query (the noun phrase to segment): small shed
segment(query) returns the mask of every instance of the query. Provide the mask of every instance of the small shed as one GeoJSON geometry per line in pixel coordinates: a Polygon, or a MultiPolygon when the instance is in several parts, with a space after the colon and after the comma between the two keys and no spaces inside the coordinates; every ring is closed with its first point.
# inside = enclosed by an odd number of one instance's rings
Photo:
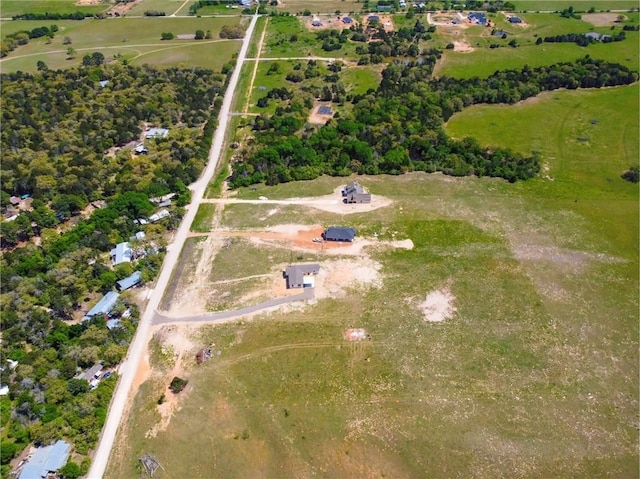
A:
{"type": "Polygon", "coordinates": [[[352,242],[356,235],[356,230],[352,228],[348,227],[337,227],[333,226],[326,229],[322,236],[325,241],[348,242],[352,242]]]}
{"type": "Polygon", "coordinates": [[[327,106],[319,106],[317,112],[318,115],[328,116],[332,116],[333,114],[331,107],[327,106]]]}
{"type": "Polygon", "coordinates": [[[142,277],[140,271],[137,271],[128,277],[116,282],[116,288],[120,291],[124,291],[137,285],[142,282],[142,277]]]}
{"type": "Polygon", "coordinates": [[[150,216],[148,220],[152,223],[159,221],[162,219],[169,217],[170,215],[169,211],[165,209],[162,209],[150,216]]]}
{"type": "Polygon", "coordinates": [[[322,26],[322,22],[321,21],[317,19],[312,21],[312,26],[315,27],[320,27],[322,26]]]}
{"type": "Polygon", "coordinates": [[[283,276],[285,277],[287,289],[302,288],[314,287],[315,283],[313,276],[318,274],[320,268],[320,264],[301,264],[299,265],[291,265],[286,267],[283,276]]]}
{"type": "Polygon", "coordinates": [[[85,371],[78,375],[78,379],[84,379],[89,382],[100,377],[103,368],[102,364],[98,363],[93,366],[85,371]]]}
{"type": "Polygon", "coordinates": [[[56,474],[58,470],[66,464],[71,450],[71,445],[65,441],[59,440],[55,444],[48,446],[38,448],[27,461],[20,474],[19,479],[42,479],[56,474]]]}
{"type": "Polygon", "coordinates": [[[380,22],[380,17],[377,15],[370,15],[368,18],[368,22],[371,23],[376,22],[380,22]]]}
{"type": "Polygon", "coordinates": [[[353,19],[352,18],[347,16],[342,18],[342,22],[345,24],[351,24],[353,23],[353,19]]]}
{"type": "Polygon", "coordinates": [[[148,149],[143,145],[145,144],[139,144],[134,148],[134,152],[139,155],[142,154],[146,154],[148,153],[148,149]]]}

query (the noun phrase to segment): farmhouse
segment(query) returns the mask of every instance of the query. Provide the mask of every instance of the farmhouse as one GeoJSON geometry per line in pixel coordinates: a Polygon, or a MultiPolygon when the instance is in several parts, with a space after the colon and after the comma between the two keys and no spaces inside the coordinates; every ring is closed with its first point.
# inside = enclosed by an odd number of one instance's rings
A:
{"type": "Polygon", "coordinates": [[[113,261],[114,266],[127,262],[131,262],[132,258],[132,251],[128,242],[124,242],[117,244],[115,248],[111,250],[110,256],[113,261]]]}
{"type": "Polygon", "coordinates": [[[331,226],[321,235],[325,241],[350,242],[354,240],[356,233],[355,229],[347,227],[337,227],[331,226]]]}
{"type": "Polygon", "coordinates": [[[116,282],[116,288],[120,291],[124,291],[137,285],[142,282],[142,277],[140,272],[136,271],[131,275],[121,280],[116,282]]]}
{"type": "Polygon", "coordinates": [[[283,275],[286,280],[286,289],[314,287],[315,283],[314,275],[318,274],[320,268],[319,264],[303,264],[299,265],[295,265],[287,266],[283,274],[283,275]]]}
{"type": "Polygon", "coordinates": [[[510,16],[512,17],[509,17],[508,21],[513,24],[517,24],[522,23],[522,21],[519,17],[515,16],[510,16]]]}
{"type": "Polygon", "coordinates": [[[485,26],[487,25],[487,21],[486,14],[481,12],[470,12],[467,17],[470,22],[477,25],[485,26]]]}
{"type": "Polygon", "coordinates": [[[145,139],[162,138],[167,137],[169,133],[169,129],[159,128],[150,128],[145,134],[145,139]]]}
{"type": "Polygon", "coordinates": [[[350,182],[342,191],[342,195],[344,198],[344,202],[349,204],[356,203],[371,203],[371,194],[366,191],[363,186],[356,182],[350,182]]]}
{"type": "Polygon", "coordinates": [[[347,17],[342,18],[342,22],[345,24],[351,24],[353,23],[353,19],[352,18],[347,16],[347,17]]]}
{"type": "Polygon", "coordinates": [[[68,459],[71,449],[71,445],[65,441],[59,440],[54,444],[49,446],[37,448],[36,450],[28,460],[24,466],[20,474],[19,479],[38,479],[47,478],[51,476],[57,477],[56,472],[65,465],[68,459]]]}
{"type": "Polygon", "coordinates": [[[119,297],[119,294],[114,292],[109,292],[83,317],[82,321],[88,320],[96,316],[101,315],[105,315],[109,314],[115,305],[119,297]]]}

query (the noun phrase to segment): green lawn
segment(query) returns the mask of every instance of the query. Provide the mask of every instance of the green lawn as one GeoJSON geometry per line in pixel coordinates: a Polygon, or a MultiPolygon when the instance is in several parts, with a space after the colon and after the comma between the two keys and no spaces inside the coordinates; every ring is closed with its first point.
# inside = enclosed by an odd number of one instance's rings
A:
{"type": "Polygon", "coordinates": [[[31,13],[37,14],[52,13],[65,14],[80,11],[86,13],[96,14],[107,10],[111,6],[107,3],[100,5],[84,5],[82,6],[76,5],[76,0],[4,0],[0,4],[0,17],[7,18],[20,14],[31,13]]]}
{"type": "MultiPolygon", "coordinates": [[[[170,65],[197,66],[219,69],[222,65],[230,60],[232,54],[238,52],[242,43],[238,40],[218,40],[218,33],[223,25],[236,25],[240,18],[183,18],[127,18],[100,20],[66,21],[55,21],[60,30],[49,44],[45,39],[36,39],[10,53],[1,63],[3,72],[18,71],[35,71],[37,61],[42,60],[52,69],[65,68],[79,65],[84,54],[101,51],[109,61],[116,54],[121,54],[134,63],[146,63],[166,66],[170,65]],[[211,30],[214,40],[193,41],[182,40],[160,41],[160,34],[168,30],[176,35],[193,33],[198,29],[211,30]],[[67,50],[69,46],[75,49],[77,58],[70,60],[67,56],[67,50]],[[71,45],[63,45],[64,37],[69,37],[72,41],[71,45]]],[[[22,21],[3,22],[0,26],[5,34],[24,29],[33,28],[34,22],[22,21]]]]}
{"type": "Polygon", "coordinates": [[[291,0],[284,2],[277,7],[277,11],[283,11],[293,13],[301,13],[308,9],[312,14],[323,13],[334,13],[338,10],[345,14],[352,12],[360,12],[362,9],[362,3],[352,0],[291,0]]]}
{"type": "Polygon", "coordinates": [[[143,0],[143,1],[133,6],[126,14],[128,16],[133,16],[144,15],[144,11],[161,11],[165,12],[167,16],[171,15],[181,9],[179,13],[181,15],[188,15],[188,5],[192,2],[188,2],[184,9],[181,8],[185,0],[143,0]]]}

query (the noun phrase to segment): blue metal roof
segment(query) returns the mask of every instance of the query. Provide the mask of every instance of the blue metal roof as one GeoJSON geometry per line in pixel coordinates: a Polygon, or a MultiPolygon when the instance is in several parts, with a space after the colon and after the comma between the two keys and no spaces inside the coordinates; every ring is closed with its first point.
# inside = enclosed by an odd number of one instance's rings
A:
{"type": "Polygon", "coordinates": [[[123,242],[118,244],[117,243],[116,248],[111,250],[111,255],[114,259],[114,266],[125,262],[130,262],[132,254],[131,249],[128,242],[123,242]]]}
{"type": "Polygon", "coordinates": [[[119,297],[118,293],[111,291],[106,294],[85,316],[83,319],[88,319],[94,316],[102,314],[106,314],[110,312],[116,303],[119,297]]]}
{"type": "Polygon", "coordinates": [[[132,275],[117,282],[117,290],[123,291],[128,289],[138,284],[142,281],[141,272],[137,271],[132,274],[132,275]]]}
{"type": "Polygon", "coordinates": [[[346,227],[340,227],[330,226],[323,234],[323,239],[330,241],[351,241],[355,238],[356,230],[352,228],[346,227]]]}
{"type": "Polygon", "coordinates": [[[18,479],[41,479],[47,476],[48,472],[52,471],[56,471],[63,467],[66,463],[71,449],[71,445],[63,440],[58,440],[55,444],[37,449],[25,465],[18,479]]]}

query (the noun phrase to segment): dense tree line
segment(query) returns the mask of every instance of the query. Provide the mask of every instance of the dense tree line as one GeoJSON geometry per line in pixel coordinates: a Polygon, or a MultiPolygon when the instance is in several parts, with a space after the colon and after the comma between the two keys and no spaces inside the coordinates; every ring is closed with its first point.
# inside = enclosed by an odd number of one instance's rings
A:
{"type": "MultiPolygon", "coordinates": [[[[575,43],[581,46],[587,46],[592,43],[596,43],[599,41],[594,38],[589,37],[585,34],[570,33],[561,35],[549,36],[539,39],[538,44],[543,42],[550,43],[575,43]]],[[[626,35],[622,30],[618,34],[612,35],[603,35],[600,41],[603,43],[616,42],[622,41],[626,39],[626,35]]]]}
{"type": "Polygon", "coordinates": [[[0,384],[9,386],[9,395],[2,397],[0,430],[1,476],[8,474],[8,462],[30,442],[46,444],[62,437],[74,443],[76,451],[83,455],[96,445],[116,379],[105,380],[93,391],[85,380],[76,378],[78,372],[100,361],[107,367],[117,365],[125,355],[139,315],[135,307],[123,300],[117,304],[114,313],[119,316],[129,307],[132,316],[122,317],[120,328],[108,329],[102,317],[74,324],[105,292],[112,291],[116,282],[139,270],[145,283],[153,279],[161,267],[167,229],[176,228],[190,193],[185,185],[199,176],[207,157],[228,77],[207,70],[100,65],[33,75],[18,73],[2,75],[3,97],[1,144],[3,178],[0,205],[6,215],[12,195],[31,194],[31,209],[0,225],[3,252],[0,258],[0,326],[3,336],[0,345],[0,357],[19,362],[17,368],[0,367],[0,384]],[[106,150],[139,140],[145,124],[170,128],[169,137],[146,140],[147,154],[133,155],[130,148],[106,150]],[[143,227],[135,221],[147,217],[157,210],[149,198],[175,192],[170,217],[143,227]],[[141,259],[110,268],[109,249],[126,240],[141,259]],[[96,200],[106,200],[106,205],[90,213],[82,210],[96,200]],[[144,230],[146,238],[134,237],[138,230],[144,230]]]}
{"type": "Polygon", "coordinates": [[[54,13],[50,12],[40,13],[25,13],[13,16],[12,19],[15,20],[82,20],[86,18],[91,18],[96,17],[96,14],[81,12],[83,11],[77,11],[70,13],[54,13]]]}
{"type": "Polygon", "coordinates": [[[448,138],[442,124],[456,112],[476,103],[513,103],[536,95],[545,90],[587,88],[628,84],[638,81],[638,74],[621,65],[585,58],[573,63],[563,63],[545,67],[497,72],[489,78],[461,80],[450,78],[430,79],[433,67],[441,52],[432,49],[415,62],[396,63],[386,67],[378,91],[351,98],[353,111],[330,121],[318,130],[300,132],[308,112],[302,102],[294,100],[270,117],[258,116],[254,124],[260,146],[256,150],[240,152],[239,161],[234,164],[231,185],[235,187],[261,182],[272,184],[303,179],[311,179],[321,175],[378,174],[398,174],[409,171],[441,172],[458,176],[469,175],[502,177],[510,181],[530,178],[539,171],[539,161],[535,156],[527,157],[505,149],[483,148],[470,138],[458,142],[448,138]]]}
{"type": "Polygon", "coordinates": [[[27,44],[29,40],[46,36],[49,38],[53,38],[58,30],[57,25],[51,25],[50,27],[44,26],[37,27],[31,30],[23,30],[6,35],[0,45],[0,58],[7,56],[8,54],[19,46],[27,44]]]}

